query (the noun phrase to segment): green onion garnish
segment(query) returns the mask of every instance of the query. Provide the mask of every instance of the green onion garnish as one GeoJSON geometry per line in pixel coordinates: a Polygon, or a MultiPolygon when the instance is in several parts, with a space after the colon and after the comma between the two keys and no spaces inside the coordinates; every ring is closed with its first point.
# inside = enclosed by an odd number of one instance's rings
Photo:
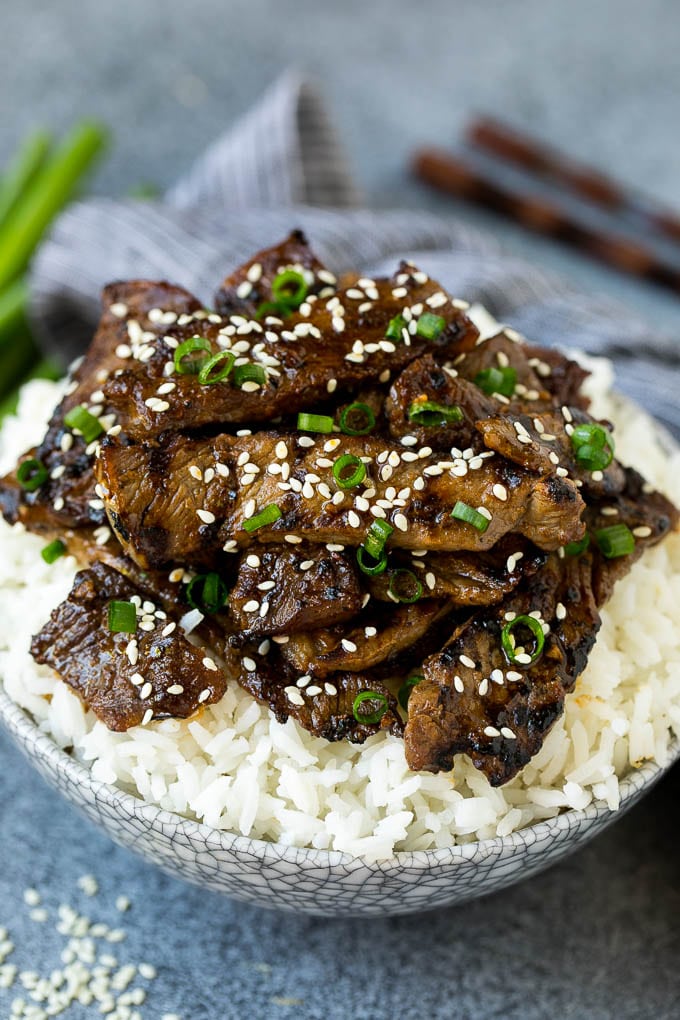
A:
{"type": "Polygon", "coordinates": [[[368,576],[376,576],[383,573],[386,569],[388,560],[387,553],[383,550],[379,557],[374,557],[367,553],[364,547],[360,545],[357,549],[356,555],[358,564],[361,572],[368,576]]]}
{"type": "Polygon", "coordinates": [[[211,385],[222,381],[227,378],[232,369],[235,359],[235,355],[229,351],[220,351],[204,362],[198,374],[198,382],[202,385],[211,385]]]}
{"type": "Polygon", "coordinates": [[[243,523],[243,529],[247,532],[251,532],[268,525],[274,523],[282,517],[282,513],[277,504],[273,503],[267,506],[257,514],[247,519],[243,523]]]}
{"type": "Polygon", "coordinates": [[[467,504],[461,501],[457,501],[450,515],[456,519],[470,524],[482,533],[486,531],[489,524],[489,520],[486,516],[467,504]]]}
{"type": "Polygon", "coordinates": [[[298,429],[305,431],[328,434],[333,431],[333,418],[329,416],[302,412],[298,414],[297,425],[298,429]]]}
{"type": "Polygon", "coordinates": [[[406,712],[408,709],[408,704],[412,691],[412,689],[424,680],[424,675],[413,675],[406,680],[399,690],[397,696],[400,705],[406,712]]]}
{"type": "Polygon", "coordinates": [[[65,554],[67,548],[63,541],[56,539],[43,548],[40,555],[47,564],[52,564],[58,559],[65,554]]]}
{"type": "Polygon", "coordinates": [[[340,429],[344,434],[351,435],[364,435],[370,433],[375,426],[376,422],[375,416],[371,408],[367,405],[363,403],[354,403],[344,408],[339,419],[339,425],[340,429]]]}
{"type": "Polygon", "coordinates": [[[205,357],[195,357],[197,352],[207,352],[209,356],[212,350],[210,342],[206,337],[195,336],[179,344],[174,353],[174,363],[175,371],[180,374],[198,374],[205,365],[207,360],[205,357]]]}
{"type": "Polygon", "coordinates": [[[277,304],[288,309],[296,309],[304,300],[307,294],[307,284],[304,277],[300,272],[293,270],[282,270],[273,280],[271,286],[272,294],[277,304]]]}
{"type": "Polygon", "coordinates": [[[108,628],[111,633],[135,633],[137,624],[137,616],[136,607],[132,602],[120,601],[111,601],[108,607],[108,628]]]}
{"type": "Polygon", "coordinates": [[[363,546],[368,554],[375,559],[379,559],[384,549],[386,542],[394,531],[394,527],[382,519],[376,519],[371,524],[363,544],[363,546]]]}
{"type": "Polygon", "coordinates": [[[380,692],[370,690],[366,690],[359,693],[354,700],[352,709],[354,717],[357,722],[367,724],[374,724],[379,722],[388,710],[389,705],[387,697],[380,692]],[[371,712],[360,711],[361,705],[366,702],[372,702],[377,703],[378,707],[375,711],[371,712]]]}
{"type": "Polygon", "coordinates": [[[28,492],[34,492],[44,484],[48,478],[48,473],[47,469],[41,461],[35,458],[31,458],[22,462],[17,471],[17,478],[23,489],[28,492]]]}
{"type": "Polygon", "coordinates": [[[360,484],[364,479],[366,475],[366,466],[360,458],[350,454],[345,454],[336,460],[333,466],[333,476],[338,486],[342,489],[350,489],[360,484]]]}
{"type": "Polygon", "coordinates": [[[266,301],[259,304],[254,317],[259,320],[268,316],[272,315],[278,318],[285,318],[289,313],[289,309],[274,302],[266,301]]]}
{"type": "Polygon", "coordinates": [[[406,321],[402,315],[398,315],[391,319],[385,333],[385,338],[398,341],[402,339],[402,332],[405,327],[406,329],[406,321]]]}
{"type": "Polygon", "coordinates": [[[228,596],[228,589],[218,574],[212,572],[207,574],[194,577],[189,584],[186,590],[186,597],[189,604],[192,608],[209,613],[216,613],[226,604],[228,596]]]}
{"type": "Polygon", "coordinates": [[[440,426],[461,421],[464,417],[461,409],[455,405],[447,406],[430,400],[412,401],[408,411],[408,419],[416,424],[428,427],[440,426]]]}
{"type": "Polygon", "coordinates": [[[233,379],[235,384],[240,387],[246,382],[250,381],[255,382],[259,385],[264,385],[266,381],[266,373],[263,367],[259,365],[251,363],[236,365],[233,370],[233,379]]]}
{"type": "Polygon", "coordinates": [[[581,541],[568,543],[564,547],[564,551],[567,556],[579,556],[589,548],[590,542],[590,537],[588,533],[586,533],[581,541]]]}
{"type": "Polygon", "coordinates": [[[596,471],[603,470],[611,464],[614,454],[614,443],[611,434],[601,426],[596,424],[582,424],[574,427],[570,437],[577,461],[581,465],[590,471],[596,471]]]}
{"type": "Polygon", "coordinates": [[[526,615],[520,615],[504,625],[501,635],[501,640],[503,649],[510,662],[517,664],[531,665],[541,656],[545,640],[542,626],[536,618],[526,615]],[[512,632],[516,626],[523,626],[530,630],[535,640],[535,647],[529,658],[529,663],[521,663],[517,658],[515,642],[512,632]]]}
{"type": "Polygon", "coordinates": [[[500,394],[507,397],[511,397],[515,390],[517,379],[516,369],[510,366],[503,367],[489,367],[478,372],[474,379],[474,384],[489,395],[500,394]]]}
{"type": "Polygon", "coordinates": [[[416,575],[412,571],[405,569],[397,569],[391,572],[388,593],[400,603],[408,604],[412,604],[418,601],[421,597],[423,592],[423,588],[422,584],[416,575]]]}
{"type": "Polygon", "coordinates": [[[445,319],[430,312],[426,312],[418,317],[416,331],[417,335],[425,339],[430,340],[437,339],[444,329],[446,325],[445,319]]]}
{"type": "Polygon", "coordinates": [[[595,539],[600,550],[606,558],[615,558],[633,553],[635,546],[635,538],[627,525],[621,523],[604,528],[595,532],[595,539]]]}
{"type": "Polygon", "coordinates": [[[82,404],[70,410],[64,417],[64,423],[67,427],[79,431],[87,445],[92,442],[102,434],[104,430],[98,418],[92,415],[82,404]]]}

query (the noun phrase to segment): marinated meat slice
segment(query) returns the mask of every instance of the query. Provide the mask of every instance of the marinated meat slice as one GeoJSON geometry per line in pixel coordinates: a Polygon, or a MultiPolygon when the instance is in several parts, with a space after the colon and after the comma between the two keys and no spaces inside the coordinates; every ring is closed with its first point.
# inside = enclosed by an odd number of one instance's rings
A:
{"type": "Polygon", "coordinates": [[[635,541],[635,548],[630,554],[609,559],[601,555],[594,556],[593,586],[598,605],[604,604],[609,598],[616,582],[627,573],[648,546],[657,545],[670,531],[678,529],[680,517],[676,508],[664,495],[653,489],[635,469],[625,468],[625,486],[622,492],[612,499],[588,506],[585,515],[592,546],[596,544],[595,536],[599,530],[622,524],[629,528],[635,541]]]}
{"type": "MultiPolygon", "coordinates": [[[[336,629],[335,634],[324,631],[323,636],[313,633],[300,637],[292,635],[290,641],[281,649],[284,657],[295,662],[296,666],[315,677],[324,678],[339,671],[360,672],[371,670],[380,665],[384,675],[397,674],[408,668],[407,662],[423,661],[423,640],[442,621],[453,613],[453,603],[429,598],[417,604],[395,606],[385,613],[385,606],[376,614],[367,614],[360,623],[351,628],[336,629]]],[[[438,629],[435,634],[442,640],[438,629]]]]}
{"type": "Polygon", "coordinates": [[[285,723],[290,716],[310,733],[330,741],[335,741],[347,738],[354,743],[362,743],[375,732],[386,730],[396,735],[401,735],[403,728],[396,701],[390,692],[380,681],[358,673],[334,673],[330,680],[315,682],[284,661],[266,641],[264,654],[254,646],[242,650],[230,649],[228,665],[242,687],[256,699],[269,707],[279,722],[285,723]],[[359,706],[360,714],[380,709],[382,703],[386,709],[379,721],[372,723],[358,721],[354,713],[355,698],[364,691],[376,692],[381,698],[374,703],[371,699],[359,706]]]}
{"type": "MultiPolygon", "coordinates": [[[[611,435],[611,423],[598,422],[578,407],[569,408],[565,405],[562,409],[530,414],[517,413],[510,416],[498,415],[477,422],[477,429],[487,447],[530,470],[543,474],[554,473],[576,479],[590,497],[597,499],[613,495],[622,490],[624,483],[624,472],[616,458],[602,471],[590,471],[578,461],[570,436],[574,428],[580,425],[598,425],[611,435]]],[[[615,441],[611,438],[612,448],[615,441]]]]}
{"type": "Polygon", "coordinates": [[[583,536],[582,500],[571,480],[553,477],[541,479],[494,455],[459,462],[442,461],[426,449],[416,453],[368,435],[316,440],[308,436],[263,433],[198,440],[175,436],[161,446],[123,446],[117,441],[104,441],[96,470],[112,526],[127,553],[143,567],[179,562],[195,566],[212,562],[220,553],[249,545],[284,541],[360,545],[375,517],[383,515],[392,527],[391,548],[455,550],[486,550],[508,532],[517,532],[547,551],[583,536]],[[367,468],[366,478],[358,488],[337,494],[332,468],[335,452],[362,458],[367,468]],[[451,516],[458,501],[484,510],[489,522],[485,531],[451,516]],[[280,518],[259,527],[257,515],[269,507],[279,508],[280,518]]]}
{"type": "Polygon", "coordinates": [[[229,613],[236,627],[246,636],[289,633],[342,623],[356,615],[362,607],[362,595],[355,559],[317,546],[271,546],[252,551],[241,560],[236,581],[229,598],[229,613]]]}
{"type": "MultiPolygon", "coordinates": [[[[255,316],[262,305],[275,302],[276,298],[272,291],[272,282],[281,271],[290,270],[302,273],[306,282],[308,295],[315,296],[321,292],[326,297],[331,296],[337,284],[336,278],[314,255],[303,232],[295,229],[281,244],[260,251],[226,278],[215,295],[215,310],[222,315],[240,314],[251,318],[255,316]]],[[[263,318],[266,309],[261,309],[263,318]]]]}
{"type": "Polygon", "coordinates": [[[498,403],[469,381],[458,376],[456,370],[449,365],[442,365],[430,352],[410,363],[394,381],[385,403],[390,435],[396,439],[413,436],[420,446],[426,445],[437,450],[449,450],[452,446],[458,448],[458,452],[479,443],[475,425],[477,421],[491,417],[498,413],[498,403]],[[461,420],[448,423],[423,425],[409,416],[426,401],[436,403],[444,407],[458,409],[462,415],[461,420]]]}
{"type": "MultiPolygon", "coordinates": [[[[514,593],[499,606],[477,613],[457,628],[448,644],[423,664],[424,680],[411,691],[405,737],[406,759],[411,769],[432,771],[451,770],[455,753],[466,753],[495,787],[509,781],[539,750],[546,734],[562,711],[565,697],[584,668],[601,622],[591,587],[591,555],[561,559],[554,555],[526,589],[514,593]],[[545,633],[543,652],[530,666],[511,662],[502,648],[502,630],[512,618],[534,614],[545,633]]],[[[527,655],[532,653],[520,650],[524,632],[519,626],[512,632],[518,640],[514,654],[527,655]]]]}
{"type": "Polygon", "coordinates": [[[516,331],[506,327],[497,334],[480,341],[473,350],[462,353],[455,359],[454,366],[462,377],[473,382],[481,371],[492,368],[513,368],[516,374],[516,386],[509,403],[512,407],[523,406],[528,413],[549,407],[567,405],[587,409],[588,400],[580,391],[588,373],[579,365],[556,350],[532,346],[526,343],[516,331]]]}
{"type": "MultiPolygon", "coordinates": [[[[29,530],[47,533],[60,528],[74,528],[106,524],[106,518],[102,503],[96,493],[92,468],[99,437],[88,443],[78,431],[65,425],[64,418],[74,409],[82,407],[99,420],[103,432],[115,426],[115,418],[101,391],[105,383],[133,359],[142,364],[152,349],[149,343],[158,341],[170,323],[183,317],[190,319],[200,308],[199,302],[183,289],[166,283],[138,280],[108,285],[102,294],[103,312],[99,327],[90,347],[82,360],[75,363],[65,395],[53,413],[46,435],[39,447],[26,455],[38,459],[47,468],[48,480],[36,491],[28,494],[17,485],[15,472],[0,481],[0,509],[10,524],[20,520],[29,530]]],[[[171,351],[166,348],[166,360],[171,351]]]]}
{"type": "Polygon", "coordinates": [[[217,702],[224,696],[227,678],[207,652],[190,644],[174,621],[162,610],[157,610],[131,582],[108,566],[99,563],[77,575],[70,596],[52,614],[50,620],[32,642],[31,653],[37,662],[50,666],[109,729],[120,731],[157,719],[172,717],[187,718],[204,705],[217,702]],[[139,603],[136,633],[111,633],[108,624],[109,603],[113,601],[129,602],[134,599],[139,603]]]}
{"type": "MultiPolygon", "coordinates": [[[[545,563],[546,554],[517,536],[511,535],[498,541],[494,547],[486,552],[433,553],[428,555],[392,556],[391,563],[395,569],[405,569],[415,574],[423,588],[423,597],[451,599],[458,607],[491,605],[498,602],[519,585],[523,578],[534,573],[545,563]]],[[[367,587],[373,598],[385,601],[397,601],[390,592],[393,571],[388,569],[385,573],[366,579],[367,587]]]]}
{"type": "Polygon", "coordinates": [[[358,285],[316,302],[282,320],[269,316],[261,322],[238,315],[225,318],[212,314],[200,324],[200,335],[209,341],[212,355],[227,350],[260,367],[267,377],[261,384],[251,379],[237,386],[235,372],[213,385],[201,385],[196,374],[178,374],[169,367],[168,341],[175,346],[186,338],[186,329],[179,336],[175,327],[169,325],[166,338],[156,344],[147,361],[129,361],[127,370],[109,380],[105,388],[106,401],[113,405],[124,434],[138,442],[171,430],[184,430],[269,421],[328,400],[329,393],[354,393],[358,388],[380,382],[426,351],[437,350],[446,358],[477,337],[477,331],[459,307],[432,281],[405,263],[393,278],[375,281],[363,280],[363,289],[358,285]],[[405,326],[401,339],[387,338],[391,322],[408,315],[413,333],[405,326]],[[421,316],[415,317],[413,307],[430,316],[424,336],[416,333],[421,316]],[[423,311],[434,300],[437,313],[423,311]]]}

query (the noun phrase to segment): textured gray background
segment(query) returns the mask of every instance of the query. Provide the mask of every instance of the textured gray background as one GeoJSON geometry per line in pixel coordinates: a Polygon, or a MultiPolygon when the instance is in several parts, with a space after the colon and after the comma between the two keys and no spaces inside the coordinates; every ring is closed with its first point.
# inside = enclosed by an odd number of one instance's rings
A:
{"type": "MultiPolygon", "coordinates": [[[[95,181],[97,191],[119,193],[145,179],[165,186],[286,67],[294,63],[319,77],[372,205],[451,209],[450,203],[423,190],[404,173],[409,151],[419,142],[453,143],[473,111],[499,113],[680,207],[680,134],[677,129],[680,82],[680,7],[675,0],[571,0],[452,0],[324,3],[263,0],[145,0],[98,3],[0,0],[0,97],[0,165],[30,124],[65,128],[77,115],[94,114],[111,124],[116,139],[109,160],[95,181]]],[[[119,960],[151,960],[161,971],[142,1013],[151,1020],[172,1009],[188,1020],[252,1017],[359,1018],[431,1017],[436,1018],[672,1018],[680,1011],[680,947],[677,807],[680,777],[677,768],[645,802],[578,856],[535,880],[471,905],[411,919],[363,922],[298,919],[232,903],[173,881],[111,844],[45,787],[4,738],[0,738],[0,919],[17,943],[15,962],[50,973],[63,943],[51,926],[30,923],[21,893],[28,884],[42,889],[49,908],[68,901],[92,916],[116,924],[115,896],[126,892],[135,905],[120,921],[130,934],[119,960]],[[98,876],[103,893],[89,902],[76,889],[77,877],[90,870],[98,876]]],[[[568,274],[583,287],[618,296],[670,331],[680,325],[679,299],[626,279],[474,210],[456,207],[467,220],[492,227],[510,249],[568,274]]],[[[9,994],[0,990],[0,1014],[9,1013],[9,994]]]]}

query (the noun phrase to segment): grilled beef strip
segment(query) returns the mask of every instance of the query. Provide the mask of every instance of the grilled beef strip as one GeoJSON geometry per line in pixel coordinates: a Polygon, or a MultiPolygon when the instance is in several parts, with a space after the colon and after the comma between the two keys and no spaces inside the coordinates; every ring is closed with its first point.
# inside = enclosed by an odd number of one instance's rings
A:
{"type": "MultiPolygon", "coordinates": [[[[258,701],[267,705],[280,723],[285,723],[290,716],[309,732],[330,741],[347,738],[354,743],[361,743],[373,733],[386,730],[396,735],[403,734],[403,725],[394,695],[378,679],[358,672],[337,672],[324,681],[315,679],[301,671],[281,655],[281,648],[268,640],[256,645],[251,643],[240,649],[233,645],[226,652],[227,665],[230,675],[235,677],[240,686],[258,701]],[[357,720],[354,711],[355,698],[364,691],[374,692],[386,700],[386,711],[377,723],[368,723],[357,720]]],[[[361,711],[366,714],[378,707],[370,700],[361,711]]]]}
{"type": "Polygon", "coordinates": [[[190,644],[174,620],[148,600],[129,580],[105,564],[98,563],[76,576],[72,590],[67,600],[54,610],[49,621],[32,642],[31,653],[37,662],[50,666],[110,730],[123,731],[152,719],[192,716],[201,706],[218,702],[224,696],[227,678],[207,652],[190,644]],[[112,600],[129,602],[133,599],[139,600],[138,622],[135,634],[111,633],[108,624],[108,606],[112,600]]]}
{"type": "Polygon", "coordinates": [[[111,523],[125,551],[143,567],[178,562],[196,566],[214,562],[221,552],[255,544],[285,541],[361,545],[374,516],[383,515],[394,527],[390,547],[448,551],[489,549],[499,538],[513,530],[547,551],[582,537],[582,499],[571,480],[554,477],[541,478],[494,454],[462,462],[464,474],[454,474],[455,464],[421,449],[422,457],[373,436],[349,436],[328,440],[263,431],[254,435],[195,440],[176,435],[160,446],[124,446],[118,441],[104,440],[97,464],[97,474],[111,523]],[[333,499],[332,455],[335,451],[363,458],[368,463],[365,485],[333,499]],[[457,501],[484,508],[492,516],[485,532],[450,516],[457,501]],[[281,517],[271,525],[246,532],[243,524],[271,503],[280,507],[281,517]]]}
{"type": "Polygon", "coordinates": [[[544,567],[499,605],[471,616],[457,629],[443,650],[424,662],[424,680],[411,692],[405,736],[407,760],[412,770],[451,770],[455,753],[465,752],[495,786],[509,781],[539,750],[546,734],[563,710],[564,700],[585,667],[600,624],[599,608],[609,597],[615,581],[626,574],[645,548],[658,542],[679,524],[678,510],[661,494],[646,485],[636,470],[625,469],[625,491],[614,498],[588,507],[586,518],[592,532],[615,523],[627,524],[635,536],[635,549],[630,555],[608,559],[601,554],[595,542],[579,557],[551,555],[544,567]],[[526,666],[510,662],[502,648],[500,632],[513,615],[528,615],[537,613],[548,628],[543,653],[534,664],[526,666]]]}
{"type": "Polygon", "coordinates": [[[264,546],[242,556],[235,584],[229,595],[229,614],[237,630],[247,637],[298,632],[348,622],[361,610],[363,596],[355,560],[341,553],[329,551],[322,546],[264,546]]]}
{"type": "Polygon", "coordinates": [[[114,406],[119,424],[127,437],[139,442],[158,436],[161,432],[264,422],[311,407],[328,399],[330,392],[345,393],[382,381],[427,350],[437,349],[446,358],[474,343],[479,334],[462,310],[445,295],[438,284],[404,263],[397,274],[389,280],[364,281],[364,288],[353,287],[310,305],[306,316],[299,309],[283,321],[269,315],[261,322],[238,315],[227,319],[213,314],[191,329],[210,341],[212,353],[229,350],[262,367],[268,376],[263,385],[250,381],[239,387],[233,381],[234,373],[216,385],[200,385],[196,374],[179,374],[169,370],[168,341],[176,347],[186,336],[186,329],[180,336],[173,325],[146,361],[129,360],[127,369],[109,380],[105,387],[106,400],[114,406]],[[411,309],[428,309],[428,301],[440,299],[435,312],[446,323],[440,334],[429,339],[416,334],[417,319],[411,309]],[[396,341],[384,338],[391,321],[407,311],[415,330],[396,341]]]}
{"type": "MultiPolygon", "coordinates": [[[[302,230],[294,230],[284,241],[277,245],[260,251],[225,278],[215,296],[215,309],[221,316],[240,315],[250,318],[256,317],[262,305],[277,302],[272,289],[272,282],[280,272],[290,269],[303,274],[307,287],[307,294],[312,304],[319,296],[327,298],[332,296],[337,286],[337,278],[315,256],[302,230]]],[[[274,309],[268,311],[277,318],[281,313],[274,309]]],[[[260,313],[263,318],[267,309],[260,313]]]]}

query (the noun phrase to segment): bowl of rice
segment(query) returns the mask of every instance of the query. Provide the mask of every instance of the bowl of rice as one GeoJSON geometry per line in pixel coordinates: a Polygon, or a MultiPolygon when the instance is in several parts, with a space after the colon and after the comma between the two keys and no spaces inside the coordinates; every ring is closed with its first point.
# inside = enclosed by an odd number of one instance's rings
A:
{"type": "MultiPolygon", "coordinates": [[[[381,732],[362,745],[329,743],[304,731],[292,718],[284,725],[234,684],[222,700],[192,720],[171,719],[119,733],[107,730],[51,672],[29,657],[30,640],[71,587],[78,566],[69,555],[49,566],[40,557],[41,538],[0,521],[0,722],[39,772],[114,839],[176,876],[263,906],[327,916],[401,914],[462,902],[534,874],[591,839],[637,801],[679,756],[680,708],[680,534],[673,534],[638,561],[602,611],[603,623],[587,667],[539,753],[512,781],[497,789],[461,755],[452,774],[411,773],[406,765],[402,740],[381,732]]],[[[593,414],[615,423],[618,453],[672,499],[680,503],[680,451],[645,413],[611,392],[611,367],[588,359],[593,414]]],[[[46,414],[60,396],[60,385],[36,380],[24,388],[17,413],[0,429],[0,471],[8,469],[23,450],[43,436],[46,414]]]]}

